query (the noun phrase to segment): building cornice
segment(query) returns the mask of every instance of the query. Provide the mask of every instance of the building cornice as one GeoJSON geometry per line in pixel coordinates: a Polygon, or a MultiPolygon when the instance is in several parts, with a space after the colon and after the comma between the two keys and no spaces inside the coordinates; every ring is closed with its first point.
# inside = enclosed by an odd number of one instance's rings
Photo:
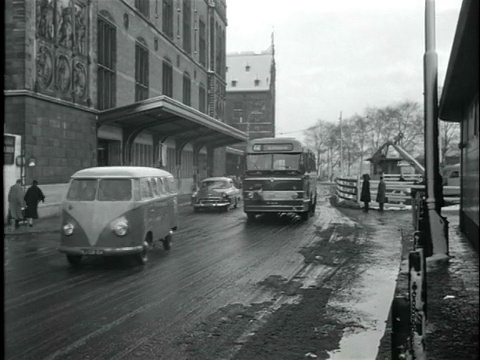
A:
{"type": "Polygon", "coordinates": [[[100,112],[99,111],[79,104],[76,104],[63,100],[46,95],[28,90],[4,90],[4,97],[12,97],[25,96],[34,98],[46,101],[53,103],[71,108],[73,108],[84,111],[90,112],[96,115],[100,112]]]}

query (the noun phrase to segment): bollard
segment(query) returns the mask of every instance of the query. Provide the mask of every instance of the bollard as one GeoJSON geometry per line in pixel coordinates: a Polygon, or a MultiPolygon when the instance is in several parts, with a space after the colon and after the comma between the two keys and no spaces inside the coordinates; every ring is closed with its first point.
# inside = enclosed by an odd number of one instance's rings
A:
{"type": "Polygon", "coordinates": [[[392,304],[392,314],[391,312],[392,320],[391,347],[391,360],[404,360],[408,359],[411,352],[410,345],[410,306],[408,298],[401,296],[394,297],[392,304]]]}
{"type": "Polygon", "coordinates": [[[422,360],[426,360],[425,341],[425,287],[422,281],[424,278],[425,266],[423,250],[419,248],[418,250],[410,252],[409,257],[409,277],[408,275],[409,291],[410,317],[410,346],[412,350],[413,359],[422,360]]]}

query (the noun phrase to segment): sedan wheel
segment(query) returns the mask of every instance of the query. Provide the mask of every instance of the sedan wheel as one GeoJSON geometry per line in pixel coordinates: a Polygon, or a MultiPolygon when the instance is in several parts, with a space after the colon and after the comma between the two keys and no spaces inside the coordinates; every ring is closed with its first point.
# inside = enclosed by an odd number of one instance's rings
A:
{"type": "Polygon", "coordinates": [[[66,255],[67,260],[72,267],[78,267],[81,263],[82,256],[80,255],[66,255]]]}

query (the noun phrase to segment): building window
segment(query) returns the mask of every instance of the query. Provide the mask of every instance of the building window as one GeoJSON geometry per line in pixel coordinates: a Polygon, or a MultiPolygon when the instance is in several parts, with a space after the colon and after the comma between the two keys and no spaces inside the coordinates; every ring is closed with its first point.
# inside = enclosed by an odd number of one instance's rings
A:
{"type": "Polygon", "coordinates": [[[246,72],[249,72],[250,70],[250,65],[247,64],[245,67],[246,72]]]}
{"type": "Polygon", "coordinates": [[[255,86],[259,86],[260,82],[260,80],[259,79],[255,79],[254,82],[254,84],[255,86]]]}
{"type": "Polygon", "coordinates": [[[167,61],[163,61],[162,70],[162,93],[167,96],[172,97],[173,95],[173,72],[172,65],[167,61]]]}
{"type": "Polygon", "coordinates": [[[116,105],[116,27],[104,18],[100,16],[98,18],[98,42],[97,85],[97,95],[98,109],[103,110],[115,107],[116,105]]]}
{"type": "Polygon", "coordinates": [[[206,66],[206,26],[204,21],[200,19],[199,24],[199,59],[200,63],[204,66],[206,66]]]}
{"type": "Polygon", "coordinates": [[[237,80],[232,80],[231,82],[231,86],[234,87],[236,87],[237,83],[237,80]]]}
{"type": "Polygon", "coordinates": [[[144,45],[137,41],[135,48],[135,102],[140,101],[148,98],[148,91],[149,69],[149,57],[148,50],[144,45]]]}
{"type": "Polygon", "coordinates": [[[208,112],[207,111],[206,106],[206,90],[202,83],[199,89],[199,110],[204,113],[208,112]]]}
{"type": "Polygon", "coordinates": [[[190,106],[191,104],[191,79],[188,73],[184,73],[183,78],[183,103],[186,105],[190,106]]]}
{"type": "Polygon", "coordinates": [[[191,40],[192,36],[191,32],[191,8],[190,1],[192,0],[184,0],[183,3],[183,47],[185,51],[189,54],[191,53],[191,40]]]}
{"type": "Polygon", "coordinates": [[[165,35],[171,39],[173,39],[173,0],[163,0],[163,13],[162,30],[165,35]]]}
{"type": "Polygon", "coordinates": [[[147,17],[149,17],[149,0],[135,0],[135,6],[141,14],[142,14],[147,17]]]}

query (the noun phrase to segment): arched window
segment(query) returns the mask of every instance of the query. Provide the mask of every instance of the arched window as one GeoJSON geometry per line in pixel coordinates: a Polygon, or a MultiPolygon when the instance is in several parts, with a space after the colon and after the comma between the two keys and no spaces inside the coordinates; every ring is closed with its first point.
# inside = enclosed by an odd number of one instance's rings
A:
{"type": "Polygon", "coordinates": [[[109,13],[102,10],[98,15],[98,19],[97,24],[98,28],[97,51],[98,56],[97,65],[97,106],[99,110],[102,110],[112,108],[116,106],[116,27],[113,22],[113,18],[109,13]]]}
{"type": "Polygon", "coordinates": [[[149,17],[149,9],[150,3],[149,5],[149,0],[135,0],[135,6],[141,14],[142,14],[146,17],[149,17]]]}
{"type": "Polygon", "coordinates": [[[149,82],[149,55],[145,40],[141,38],[136,40],[135,51],[135,102],[140,101],[148,98],[149,82]]]}

